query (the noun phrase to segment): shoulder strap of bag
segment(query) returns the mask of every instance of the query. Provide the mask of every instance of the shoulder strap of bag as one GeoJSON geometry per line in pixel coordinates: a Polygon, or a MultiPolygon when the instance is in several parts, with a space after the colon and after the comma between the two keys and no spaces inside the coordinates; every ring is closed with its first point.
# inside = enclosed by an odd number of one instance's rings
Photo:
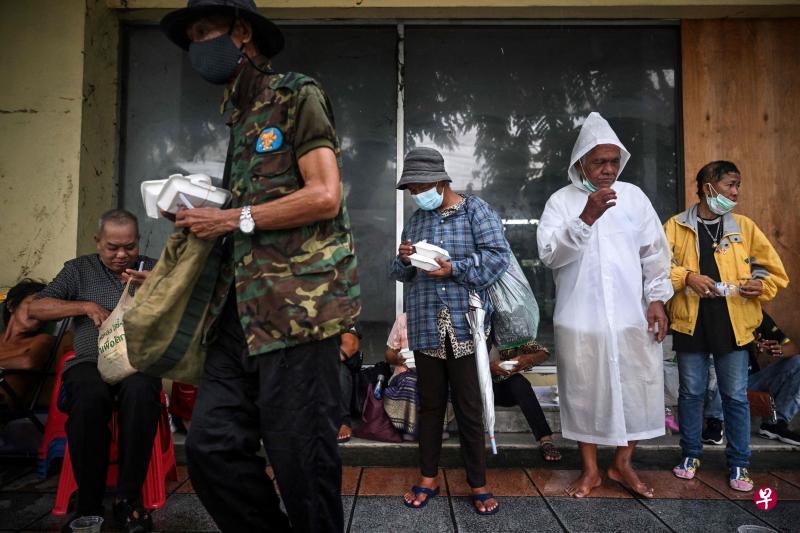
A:
{"type": "MultiPolygon", "coordinates": [[[[476,241],[474,233],[474,229],[472,224],[473,216],[475,215],[474,210],[474,195],[468,195],[465,199],[464,209],[467,216],[470,221],[470,233],[473,239],[473,243],[477,242],[476,241]]],[[[481,256],[477,253],[473,253],[472,257],[475,262],[476,269],[481,267],[481,256]]]]}
{"type": "Polygon", "coordinates": [[[229,140],[224,167],[222,182],[222,188],[228,190],[230,186],[230,178],[232,162],[233,148],[234,145],[233,134],[231,130],[229,137],[229,140]]]}

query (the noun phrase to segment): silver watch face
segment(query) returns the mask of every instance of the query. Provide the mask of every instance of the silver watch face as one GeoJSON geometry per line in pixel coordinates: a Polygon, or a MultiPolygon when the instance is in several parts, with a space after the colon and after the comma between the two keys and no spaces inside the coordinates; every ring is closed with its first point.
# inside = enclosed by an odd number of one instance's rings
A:
{"type": "Polygon", "coordinates": [[[249,234],[254,232],[255,226],[254,220],[251,218],[244,218],[240,220],[240,230],[244,233],[249,234]]]}

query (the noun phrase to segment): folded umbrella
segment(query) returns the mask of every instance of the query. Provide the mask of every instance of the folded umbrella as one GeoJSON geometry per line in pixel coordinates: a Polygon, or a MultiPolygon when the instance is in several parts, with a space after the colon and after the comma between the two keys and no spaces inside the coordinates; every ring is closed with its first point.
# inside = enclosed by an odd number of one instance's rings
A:
{"type": "Polygon", "coordinates": [[[475,347],[475,356],[483,406],[484,424],[489,437],[493,455],[497,453],[494,429],[495,422],[494,397],[487,344],[487,337],[485,331],[485,325],[486,312],[483,308],[481,297],[473,291],[469,297],[469,306],[470,310],[467,314],[467,318],[472,334],[475,347]]]}

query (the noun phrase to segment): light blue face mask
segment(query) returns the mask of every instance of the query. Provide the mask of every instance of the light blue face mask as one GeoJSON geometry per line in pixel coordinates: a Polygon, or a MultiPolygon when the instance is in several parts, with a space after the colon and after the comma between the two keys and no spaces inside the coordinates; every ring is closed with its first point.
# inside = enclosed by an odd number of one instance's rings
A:
{"type": "Polygon", "coordinates": [[[599,190],[594,184],[587,179],[583,177],[583,186],[591,193],[593,193],[599,190]]]}
{"type": "Polygon", "coordinates": [[[705,198],[708,207],[714,214],[722,216],[726,214],[736,207],[737,203],[722,195],[717,192],[710,183],[708,183],[709,189],[716,195],[713,197],[708,193],[705,198]]]}
{"type": "Polygon", "coordinates": [[[580,159],[579,158],[578,162],[581,168],[581,170],[584,176],[582,182],[585,189],[591,193],[593,193],[599,190],[594,184],[585,177],[585,171],[582,166],[580,159]]]}
{"type": "Polygon", "coordinates": [[[443,192],[439,193],[437,189],[438,185],[433,188],[415,195],[412,193],[412,198],[419,208],[427,211],[437,209],[443,202],[443,192]]]}

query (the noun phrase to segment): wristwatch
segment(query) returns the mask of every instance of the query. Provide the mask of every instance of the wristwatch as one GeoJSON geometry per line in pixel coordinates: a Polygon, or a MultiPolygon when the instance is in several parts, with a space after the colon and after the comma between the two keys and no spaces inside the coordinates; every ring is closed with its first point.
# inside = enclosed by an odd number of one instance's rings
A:
{"type": "Polygon", "coordinates": [[[253,233],[255,229],[255,223],[252,217],[251,212],[251,206],[246,205],[242,207],[239,219],[239,228],[242,233],[249,235],[253,233]]]}

